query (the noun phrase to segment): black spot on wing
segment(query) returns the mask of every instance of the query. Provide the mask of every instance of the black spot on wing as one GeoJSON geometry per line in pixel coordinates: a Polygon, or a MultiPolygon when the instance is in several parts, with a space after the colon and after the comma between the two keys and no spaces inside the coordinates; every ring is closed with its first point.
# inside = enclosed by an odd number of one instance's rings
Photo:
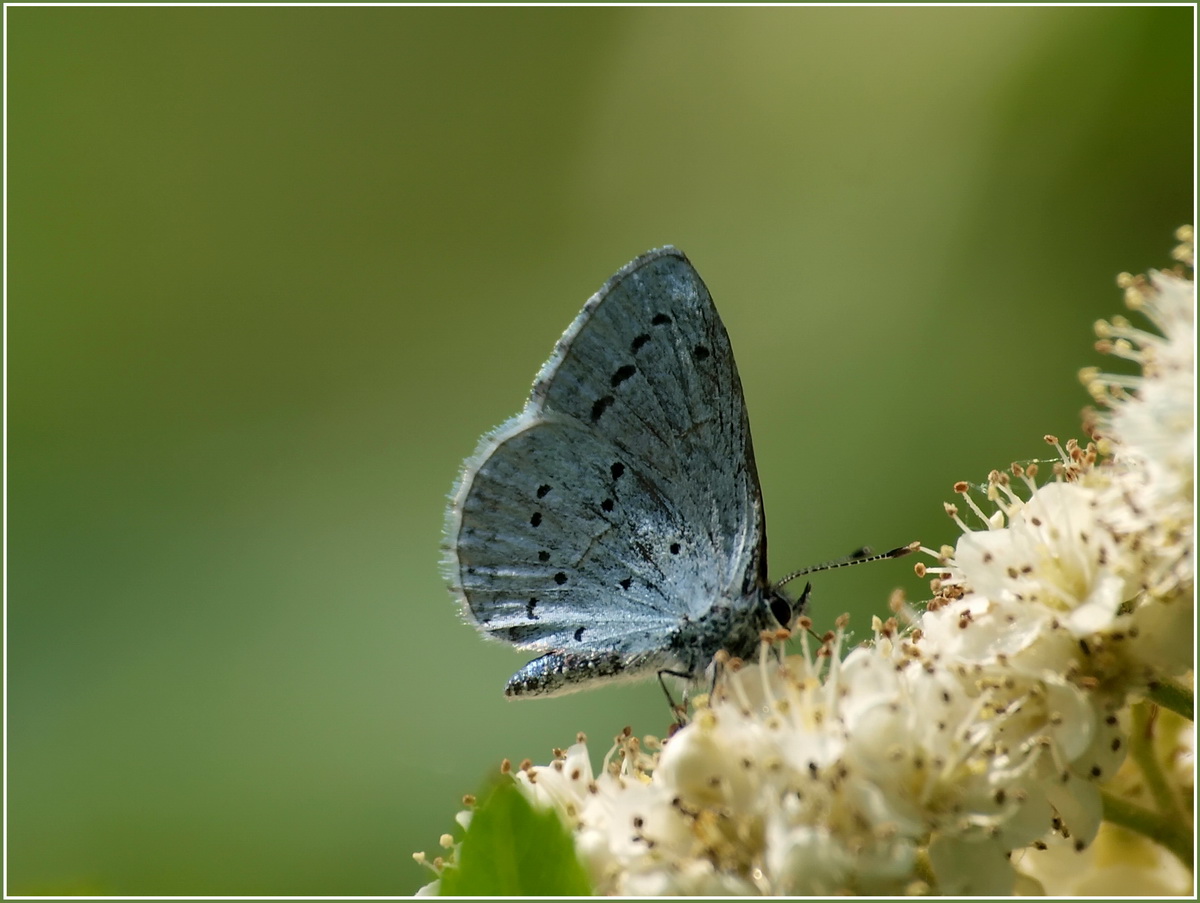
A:
{"type": "Polygon", "coordinates": [[[550,553],[546,550],[538,551],[538,558],[540,562],[548,562],[550,557],[550,553]]]}
{"type": "Polygon", "coordinates": [[[503,629],[503,634],[511,643],[518,644],[528,639],[537,635],[541,628],[533,624],[527,623],[513,626],[503,629]]]}
{"type": "Polygon", "coordinates": [[[625,472],[625,467],[623,463],[619,462],[614,462],[611,466],[610,471],[612,478],[615,480],[619,479],[625,472]]]}
{"type": "Polygon", "coordinates": [[[533,620],[540,620],[539,616],[535,612],[535,607],[539,601],[536,597],[531,597],[526,604],[526,611],[528,619],[533,620]]]}
{"type": "Polygon", "coordinates": [[[615,388],[628,379],[633,376],[636,371],[636,367],[632,365],[624,365],[616,370],[611,377],[611,385],[615,388]]]}
{"type": "Polygon", "coordinates": [[[634,338],[630,347],[631,352],[636,354],[639,349],[648,342],[650,341],[650,335],[643,333],[634,338]]]}
{"type": "Polygon", "coordinates": [[[542,516],[541,512],[534,512],[530,519],[531,526],[536,527],[540,526],[542,520],[542,516]]]}
{"type": "Polygon", "coordinates": [[[578,642],[582,641],[582,638],[586,628],[582,627],[578,627],[574,633],[574,639],[578,642]]]}
{"type": "Polygon", "coordinates": [[[711,354],[710,350],[705,346],[701,345],[697,345],[693,350],[695,358],[700,361],[706,360],[711,354]]]}
{"type": "Polygon", "coordinates": [[[612,498],[607,498],[602,501],[600,506],[605,512],[609,512],[613,511],[614,507],[614,502],[612,498]]]}
{"type": "Polygon", "coordinates": [[[591,419],[593,423],[598,421],[608,407],[612,404],[614,400],[613,396],[604,396],[594,402],[591,411],[591,419]]]}
{"type": "Polygon", "coordinates": [[[555,583],[561,586],[567,582],[567,575],[563,572],[560,571],[555,574],[553,580],[554,578],[555,583]]]}
{"type": "Polygon", "coordinates": [[[536,496],[540,499],[545,497],[551,490],[551,486],[547,484],[542,484],[544,485],[539,486],[536,492],[536,496]]]}
{"type": "Polygon", "coordinates": [[[669,324],[672,322],[671,317],[668,315],[662,312],[655,314],[651,321],[652,325],[659,326],[669,324]]]}

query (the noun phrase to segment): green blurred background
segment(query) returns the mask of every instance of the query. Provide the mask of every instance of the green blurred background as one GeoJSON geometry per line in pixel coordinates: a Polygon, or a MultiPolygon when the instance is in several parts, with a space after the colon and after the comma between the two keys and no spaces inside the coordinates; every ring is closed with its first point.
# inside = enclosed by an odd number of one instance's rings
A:
{"type": "MultiPolygon", "coordinates": [[[[1121,310],[1115,273],[1168,265],[1173,231],[1192,211],[1191,8],[820,9],[8,8],[9,321],[8,891],[20,893],[203,894],[407,894],[429,879],[409,854],[436,848],[459,803],[503,757],[541,761],[585,730],[597,759],[622,727],[661,735],[669,719],[659,688],[651,682],[552,700],[506,703],[500,688],[525,658],[462,625],[437,570],[445,495],[480,434],[519,409],[535,372],[584,301],[618,267],[647,248],[673,242],[688,252],[714,294],[739,357],[770,520],[774,574],[870,546],[954,540],[941,508],[954,481],[1047,452],[1042,434],[1078,435],[1079,366],[1093,363],[1091,321],[1121,310]]],[[[819,629],[848,609],[862,630],[896,585],[923,596],[907,561],[820,576],[814,602],[819,629]]]]}

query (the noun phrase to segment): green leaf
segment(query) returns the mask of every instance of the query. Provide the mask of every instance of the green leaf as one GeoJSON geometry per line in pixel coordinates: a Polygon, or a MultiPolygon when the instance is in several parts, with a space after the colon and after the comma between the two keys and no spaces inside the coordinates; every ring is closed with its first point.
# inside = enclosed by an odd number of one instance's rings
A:
{"type": "Polygon", "coordinates": [[[576,856],[571,836],[555,812],[538,810],[529,803],[513,781],[507,779],[499,783],[475,809],[456,858],[457,866],[443,871],[439,893],[444,896],[583,896],[591,894],[590,882],[576,856]]]}

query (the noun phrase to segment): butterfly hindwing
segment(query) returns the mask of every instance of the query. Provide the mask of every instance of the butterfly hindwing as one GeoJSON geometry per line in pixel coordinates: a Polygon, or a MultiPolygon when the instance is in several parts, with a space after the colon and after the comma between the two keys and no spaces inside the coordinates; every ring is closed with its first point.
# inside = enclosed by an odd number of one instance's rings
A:
{"type": "Polygon", "coordinates": [[[534,419],[522,415],[495,434],[496,444],[472,476],[469,490],[463,496],[457,544],[458,575],[469,612],[484,632],[520,647],[540,650],[594,648],[617,649],[649,643],[666,634],[679,616],[668,584],[701,576],[672,573],[669,549],[659,539],[682,515],[667,496],[646,491],[635,466],[622,451],[571,418],[534,419]]]}

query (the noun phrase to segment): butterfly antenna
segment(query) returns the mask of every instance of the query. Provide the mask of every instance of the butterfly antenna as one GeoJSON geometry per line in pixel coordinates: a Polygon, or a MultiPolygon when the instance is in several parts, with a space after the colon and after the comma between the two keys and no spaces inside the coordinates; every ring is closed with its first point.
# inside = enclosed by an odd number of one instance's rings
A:
{"type": "Polygon", "coordinates": [[[845,558],[833,560],[798,570],[791,573],[773,584],[773,589],[777,590],[798,577],[818,572],[872,562],[903,557],[919,549],[920,541],[915,541],[905,546],[898,547],[883,553],[872,554],[869,548],[865,547],[861,548],[845,558]]]}

